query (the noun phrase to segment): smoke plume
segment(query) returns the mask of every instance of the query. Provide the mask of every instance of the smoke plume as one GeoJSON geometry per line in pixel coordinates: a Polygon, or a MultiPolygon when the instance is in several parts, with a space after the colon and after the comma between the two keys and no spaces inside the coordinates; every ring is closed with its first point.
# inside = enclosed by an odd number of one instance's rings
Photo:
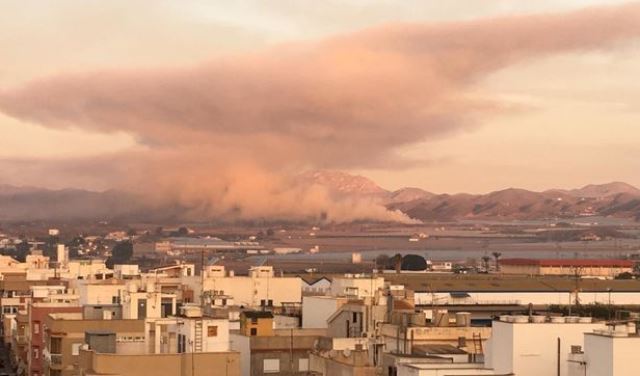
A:
{"type": "Polygon", "coordinates": [[[479,119],[505,110],[506,104],[469,96],[471,88],[490,74],[511,65],[552,54],[606,48],[640,35],[640,4],[634,3],[621,6],[592,8],[571,13],[532,15],[438,24],[393,24],[318,41],[281,45],[259,52],[220,58],[198,66],[175,70],[116,70],[49,77],[0,93],[0,110],[12,117],[53,128],[75,127],[98,132],[126,132],[135,136],[141,146],[136,150],[80,163],[71,161],[75,176],[84,176],[90,181],[105,179],[110,186],[143,191],[151,202],[173,201],[187,206],[194,217],[227,216],[237,218],[318,218],[321,214],[335,221],[363,219],[408,220],[402,214],[391,212],[369,200],[337,197],[323,187],[298,185],[295,177],[304,170],[315,169],[394,168],[411,163],[397,154],[404,146],[441,137],[477,124],[479,119]]]}

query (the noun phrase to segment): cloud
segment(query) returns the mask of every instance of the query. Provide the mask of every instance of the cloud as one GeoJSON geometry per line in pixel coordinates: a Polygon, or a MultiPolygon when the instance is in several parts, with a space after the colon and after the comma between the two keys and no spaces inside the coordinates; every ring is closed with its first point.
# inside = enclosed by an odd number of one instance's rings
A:
{"type": "Polygon", "coordinates": [[[307,169],[389,168],[406,164],[398,151],[405,146],[442,137],[477,124],[479,119],[509,110],[510,105],[472,95],[472,87],[492,73],[511,65],[552,54],[606,48],[640,35],[640,3],[619,6],[591,8],[571,13],[531,15],[437,24],[393,24],[314,42],[292,43],[257,52],[220,58],[201,65],[184,69],[112,70],[45,78],[0,94],[0,109],[9,116],[54,128],[77,127],[96,132],[125,132],[133,135],[145,149],[118,156],[116,163],[128,173],[111,176],[85,162],[88,172],[109,177],[115,186],[151,190],[162,199],[169,197],[194,208],[201,215],[236,215],[242,218],[259,216],[306,217],[325,212],[333,220],[386,217],[398,220],[398,215],[369,202],[332,200],[329,193],[320,193],[314,188],[292,186],[296,174],[307,169]]]}

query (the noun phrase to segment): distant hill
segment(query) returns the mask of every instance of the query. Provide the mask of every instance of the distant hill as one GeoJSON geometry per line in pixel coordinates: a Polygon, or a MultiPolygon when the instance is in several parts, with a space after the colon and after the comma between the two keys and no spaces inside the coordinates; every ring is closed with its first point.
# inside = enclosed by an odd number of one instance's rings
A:
{"type": "Polygon", "coordinates": [[[387,203],[399,203],[431,198],[435,196],[435,194],[424,190],[419,188],[407,187],[391,192],[387,196],[387,203]]]}
{"type": "Polygon", "coordinates": [[[521,219],[567,218],[583,216],[599,215],[638,219],[640,215],[640,190],[623,182],[599,185],[590,185],[583,188],[572,190],[551,190],[543,192],[537,192],[512,188],[479,195],[462,194],[450,195],[438,195],[418,200],[391,204],[388,208],[400,210],[415,219],[428,220],[450,220],[467,218],[500,219],[506,220],[521,219]]]}
{"type": "MultiPolygon", "coordinates": [[[[573,218],[582,216],[599,215],[640,220],[640,190],[628,184],[617,182],[599,185],[588,185],[582,188],[570,190],[551,190],[540,192],[511,188],[484,194],[434,194],[419,188],[404,188],[394,191],[384,189],[368,178],[335,171],[314,171],[299,176],[298,184],[316,184],[326,187],[338,199],[346,197],[370,200],[393,210],[400,210],[412,218],[422,220],[490,219],[501,220],[559,218],[573,218]]],[[[114,190],[99,192],[75,189],[52,190],[34,187],[19,187],[8,185],[0,185],[0,220],[94,220],[111,219],[150,221],[161,221],[167,219],[193,218],[188,209],[174,203],[165,203],[152,207],[144,204],[144,200],[132,193],[114,190]]]]}
{"type": "Polygon", "coordinates": [[[587,185],[581,188],[567,191],[568,193],[574,196],[581,197],[604,198],[620,194],[640,195],[640,190],[637,188],[629,184],[621,182],[612,182],[612,183],[596,185],[594,184],[587,185]]]}

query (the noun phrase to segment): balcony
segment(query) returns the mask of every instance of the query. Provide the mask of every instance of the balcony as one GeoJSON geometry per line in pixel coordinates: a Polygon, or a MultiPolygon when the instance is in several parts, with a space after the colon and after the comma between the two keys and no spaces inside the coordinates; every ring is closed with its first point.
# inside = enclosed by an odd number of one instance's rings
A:
{"type": "Polygon", "coordinates": [[[50,354],[49,357],[49,368],[54,369],[62,369],[62,354],[50,354]]]}
{"type": "Polygon", "coordinates": [[[26,335],[17,335],[15,336],[16,344],[20,346],[25,345],[27,344],[27,340],[26,335]]]}

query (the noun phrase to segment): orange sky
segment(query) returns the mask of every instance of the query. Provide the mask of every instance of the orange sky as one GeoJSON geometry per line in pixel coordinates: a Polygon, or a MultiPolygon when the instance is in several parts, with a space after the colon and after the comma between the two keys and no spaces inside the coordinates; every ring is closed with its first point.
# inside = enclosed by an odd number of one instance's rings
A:
{"type": "MultiPolygon", "coordinates": [[[[511,64],[482,77],[464,93],[466,99],[498,101],[513,108],[475,119],[474,124],[432,137],[416,138],[415,143],[402,142],[393,152],[415,162],[360,166],[356,163],[346,166],[348,170],[371,177],[385,187],[417,186],[436,192],[483,192],[512,186],[539,190],[554,187],[571,187],[617,180],[639,185],[640,145],[640,41],[635,39],[577,52],[571,50],[511,64]]],[[[416,23],[486,19],[496,16],[541,12],[549,14],[576,9],[583,4],[611,4],[625,2],[602,1],[466,1],[366,2],[356,0],[338,1],[273,1],[268,9],[262,9],[261,2],[243,1],[233,6],[218,6],[206,1],[164,2],[120,1],[105,2],[70,0],[44,2],[37,8],[17,0],[4,3],[0,18],[0,90],[13,90],[37,79],[96,71],[179,69],[196,66],[220,57],[258,53],[286,42],[307,43],[383,24],[408,21],[416,23]]],[[[79,124],[53,128],[46,127],[39,121],[0,115],[0,160],[44,161],[94,158],[143,151],[150,146],[125,128],[105,132],[79,124]]],[[[88,179],[63,180],[46,184],[54,186],[85,185],[91,188],[106,188],[110,183],[88,179]]],[[[20,174],[19,168],[1,178],[7,183],[38,184],[34,177],[20,174]]]]}

